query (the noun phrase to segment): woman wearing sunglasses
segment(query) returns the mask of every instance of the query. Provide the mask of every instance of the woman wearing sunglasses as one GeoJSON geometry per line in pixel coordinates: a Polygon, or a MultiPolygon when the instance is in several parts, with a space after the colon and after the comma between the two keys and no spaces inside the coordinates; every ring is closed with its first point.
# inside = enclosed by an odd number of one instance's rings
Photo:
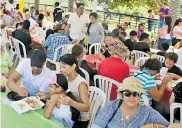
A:
{"type": "Polygon", "coordinates": [[[98,114],[92,126],[92,128],[158,128],[165,127],[169,126],[169,122],[163,118],[160,114],[149,106],[140,104],[140,98],[142,94],[145,94],[145,91],[143,89],[139,80],[133,77],[129,77],[125,79],[124,78],[123,84],[118,90],[118,91],[121,95],[121,99],[119,99],[112,101],[104,106],[104,107],[98,114]]]}

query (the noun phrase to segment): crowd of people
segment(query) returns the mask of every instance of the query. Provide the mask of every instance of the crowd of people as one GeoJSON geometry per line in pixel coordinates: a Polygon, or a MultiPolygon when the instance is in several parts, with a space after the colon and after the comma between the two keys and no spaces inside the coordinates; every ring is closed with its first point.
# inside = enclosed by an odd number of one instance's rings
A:
{"type": "MultiPolygon", "coordinates": [[[[158,44],[158,48],[160,51],[155,54],[166,57],[163,64],[158,59],[152,58],[148,59],[142,67],[130,77],[130,65],[125,61],[132,58],[131,52],[134,50],[142,51],[152,56],[150,36],[145,29],[145,24],[141,22],[136,30],[131,30],[128,36],[125,25],[119,25],[112,31],[108,31],[108,25],[104,23],[100,24],[98,20],[98,14],[92,11],[89,16],[84,11],[84,3],[76,3],[76,12],[63,16],[64,10],[59,6],[59,2],[55,2],[55,8],[52,14],[46,10],[43,14],[33,6],[29,9],[24,9],[23,13],[19,12],[19,5],[13,6],[13,0],[9,0],[9,2],[2,6],[4,12],[0,11],[0,24],[2,29],[10,26],[16,29],[8,35],[20,41],[24,44],[28,58],[21,61],[14,70],[12,60],[5,45],[2,45],[0,53],[1,59],[1,74],[4,74],[8,80],[7,87],[12,91],[23,98],[29,96],[37,96],[46,103],[44,110],[44,117],[50,119],[51,115],[63,124],[63,118],[69,127],[78,128],[87,128],[90,116],[89,109],[89,86],[94,86],[94,75],[101,75],[122,83],[122,87],[113,86],[111,92],[111,102],[107,103],[99,112],[92,126],[94,128],[120,128],[118,127],[148,128],[152,125],[152,128],[165,127],[169,126],[169,119],[159,110],[154,106],[162,99],[166,87],[171,80],[178,80],[182,78],[182,72],[180,68],[174,64],[178,63],[182,64],[182,36],[182,18],[177,19],[173,28],[171,24],[172,19],[168,14],[168,9],[165,2],[159,11],[160,19],[159,23],[158,44]],[[87,37],[88,50],[93,43],[100,43],[101,47],[99,55],[104,58],[94,70],[82,57],[86,54],[85,47],[85,41],[87,37]],[[59,63],[60,73],[54,74],[51,67],[56,48],[65,44],[70,44],[74,45],[71,53],[62,55],[62,50],[59,50],[55,60],[59,63]],[[41,45],[35,45],[31,34],[35,27],[41,27],[46,33],[45,38],[41,45]],[[160,78],[159,74],[162,67],[166,67],[168,71],[167,75],[163,77],[160,86],[157,85],[155,80],[160,78]],[[86,81],[83,73],[80,69],[80,67],[86,70],[90,77],[90,82],[86,81]],[[142,105],[143,101],[140,95],[146,95],[149,100],[149,105],[142,105]],[[178,53],[172,52],[167,52],[171,43],[174,47],[179,49],[178,53]],[[55,24],[53,28],[49,28],[47,23],[52,20],[55,24]],[[121,99],[116,99],[118,91],[121,95],[121,99]],[[21,86],[17,83],[21,78],[21,86]],[[173,32],[173,37],[170,36],[173,32]],[[45,61],[48,59],[52,61],[45,61]]],[[[177,102],[182,103],[181,97],[182,91],[182,82],[176,85],[170,98],[170,103],[177,102]]],[[[148,29],[150,31],[153,23],[150,19],[148,29]]],[[[24,55],[23,47],[19,46],[21,55],[24,55]]],[[[154,18],[154,14],[149,10],[149,17],[154,18]]],[[[175,114],[175,118],[179,120],[179,114],[175,114]]],[[[94,49],[91,54],[95,54],[94,49]]]]}

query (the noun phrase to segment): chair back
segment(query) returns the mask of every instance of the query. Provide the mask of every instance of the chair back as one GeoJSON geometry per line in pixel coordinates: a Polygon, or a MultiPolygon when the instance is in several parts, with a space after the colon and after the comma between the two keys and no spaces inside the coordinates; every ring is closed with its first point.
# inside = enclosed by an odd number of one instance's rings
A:
{"type": "Polygon", "coordinates": [[[174,120],[174,111],[176,108],[180,108],[180,123],[182,123],[182,104],[180,103],[172,103],[170,106],[170,123],[172,124],[174,120]]]}
{"type": "Polygon", "coordinates": [[[91,119],[90,117],[88,128],[90,128],[93,122],[94,121],[97,114],[101,108],[103,108],[106,102],[106,96],[104,92],[100,89],[96,87],[89,87],[89,101],[90,107],[89,112],[91,116],[90,115],[91,119]]]}
{"type": "Polygon", "coordinates": [[[78,68],[84,73],[86,81],[87,81],[87,84],[91,83],[90,82],[90,77],[88,72],[84,69],[80,67],[78,68]]]}
{"type": "Polygon", "coordinates": [[[14,38],[10,37],[12,44],[12,49],[13,47],[12,51],[13,49],[13,54],[18,56],[21,62],[21,60],[27,58],[27,55],[25,45],[20,41],[14,38]],[[20,45],[22,47],[23,53],[23,57],[21,54],[20,49],[20,45]]]}
{"type": "Polygon", "coordinates": [[[90,45],[89,50],[89,54],[92,54],[92,48],[94,48],[94,52],[96,52],[93,54],[99,54],[100,53],[101,45],[100,43],[94,43],[90,45]]]}
{"type": "Polygon", "coordinates": [[[134,55],[135,57],[135,62],[138,58],[143,57],[150,57],[149,54],[146,53],[141,51],[135,50],[134,49],[131,53],[131,55],[134,55]]]}
{"type": "Polygon", "coordinates": [[[165,57],[164,56],[156,55],[155,54],[155,58],[156,58],[162,63],[166,62],[165,61],[165,57]]]}
{"type": "Polygon", "coordinates": [[[144,65],[145,63],[149,58],[150,57],[141,57],[139,58],[135,61],[134,67],[135,66],[140,67],[144,65]]]}
{"type": "Polygon", "coordinates": [[[107,102],[110,101],[111,90],[113,85],[115,85],[119,88],[122,84],[110,78],[99,75],[95,75],[94,78],[94,85],[96,86],[98,80],[99,87],[102,91],[103,90],[106,95],[107,98],[106,99],[107,102]]]}
{"type": "Polygon", "coordinates": [[[63,50],[62,51],[60,56],[64,56],[62,55],[66,54],[70,52],[70,47],[72,50],[73,45],[71,44],[65,44],[58,46],[55,50],[53,61],[54,62],[56,62],[57,61],[58,53],[59,50],[63,50]],[[71,46],[72,46],[72,47],[71,48],[71,46]]]}
{"type": "Polygon", "coordinates": [[[141,95],[141,97],[144,101],[143,104],[148,105],[149,105],[149,100],[147,96],[145,95],[141,95]]]}

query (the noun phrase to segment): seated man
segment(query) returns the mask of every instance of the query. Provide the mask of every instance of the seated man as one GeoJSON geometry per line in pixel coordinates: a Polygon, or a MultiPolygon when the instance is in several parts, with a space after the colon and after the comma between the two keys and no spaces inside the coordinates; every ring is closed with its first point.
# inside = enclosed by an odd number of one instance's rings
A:
{"type": "Polygon", "coordinates": [[[149,34],[145,33],[142,33],[139,39],[139,43],[138,41],[134,46],[134,50],[136,50],[144,52],[150,54],[150,48],[149,44],[150,42],[149,38],[149,34]]]}
{"type": "Polygon", "coordinates": [[[161,51],[157,52],[157,55],[164,56],[165,56],[166,52],[169,48],[169,44],[167,43],[162,43],[161,46],[161,51]]]}
{"type": "Polygon", "coordinates": [[[172,78],[177,80],[181,78],[182,76],[182,72],[180,68],[175,65],[178,59],[178,55],[176,53],[170,52],[171,53],[167,53],[165,57],[165,62],[163,66],[167,68],[168,68],[168,73],[172,73],[171,76],[172,74],[172,78]]]}
{"type": "Polygon", "coordinates": [[[46,96],[48,96],[48,91],[49,84],[48,79],[52,74],[52,73],[48,68],[44,67],[46,60],[46,54],[42,51],[37,49],[33,51],[30,58],[25,59],[21,62],[19,64],[16,69],[11,75],[8,80],[7,85],[8,88],[12,91],[17,93],[21,96],[33,96],[37,94],[42,99],[46,98],[46,96]],[[22,80],[21,85],[20,87],[17,83],[20,79],[22,80]],[[42,97],[43,96],[45,97],[42,97]]]}
{"type": "MultiPolygon", "coordinates": [[[[72,43],[64,33],[63,24],[59,24],[57,25],[56,25],[54,30],[54,34],[50,34],[47,38],[43,44],[43,48],[44,47],[46,48],[47,46],[47,59],[48,57],[51,61],[52,60],[54,59],[54,55],[56,48],[60,46],[61,45],[68,44],[72,44],[72,43]]],[[[62,50],[61,48],[58,52],[56,60],[58,60],[62,54],[62,50]]]]}
{"type": "Polygon", "coordinates": [[[137,32],[135,31],[131,31],[130,34],[130,39],[127,39],[124,43],[126,47],[128,47],[129,50],[132,51],[134,47],[134,45],[138,39],[137,38],[137,32]]]}

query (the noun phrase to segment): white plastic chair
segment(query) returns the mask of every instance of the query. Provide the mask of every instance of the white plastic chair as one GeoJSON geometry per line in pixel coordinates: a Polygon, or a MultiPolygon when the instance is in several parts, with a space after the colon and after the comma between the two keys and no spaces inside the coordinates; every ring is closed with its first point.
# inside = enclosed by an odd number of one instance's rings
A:
{"type": "Polygon", "coordinates": [[[180,103],[172,103],[170,106],[170,123],[173,123],[174,119],[174,111],[176,108],[180,108],[180,123],[182,123],[182,104],[180,103]]]}
{"type": "Polygon", "coordinates": [[[144,65],[144,63],[150,58],[148,57],[141,57],[139,58],[135,61],[134,67],[135,66],[140,67],[144,65]]]}
{"type": "Polygon", "coordinates": [[[107,99],[106,97],[107,101],[106,99],[107,102],[110,101],[111,90],[113,85],[113,84],[119,88],[122,84],[110,78],[99,75],[95,75],[94,78],[94,84],[96,87],[97,81],[98,79],[99,88],[104,91],[104,94],[105,92],[107,99]]]}
{"type": "Polygon", "coordinates": [[[134,49],[131,53],[131,55],[134,55],[135,57],[135,62],[138,58],[143,57],[150,57],[149,54],[146,53],[141,51],[135,50],[134,49]]]}
{"type": "Polygon", "coordinates": [[[90,77],[88,72],[84,69],[80,67],[78,68],[84,73],[86,81],[87,81],[87,84],[91,83],[90,82],[90,77]]]}
{"type": "Polygon", "coordinates": [[[90,128],[97,114],[101,108],[103,108],[106,102],[106,96],[104,92],[100,89],[96,87],[89,87],[89,101],[90,107],[89,112],[91,116],[90,117],[88,128],[90,128]]]}
{"type": "Polygon", "coordinates": [[[149,100],[147,96],[145,95],[141,95],[141,97],[144,101],[143,104],[148,105],[149,105],[149,100]]]}
{"type": "Polygon", "coordinates": [[[70,52],[70,47],[72,50],[73,45],[71,44],[66,44],[58,46],[55,50],[53,61],[54,62],[58,61],[57,60],[58,52],[61,48],[62,50],[62,55],[59,56],[61,56],[70,52]],[[71,48],[71,46],[72,46],[72,47],[71,48]]]}
{"type": "Polygon", "coordinates": [[[155,58],[156,58],[162,63],[166,62],[165,61],[165,57],[164,56],[156,55],[155,54],[155,58]]]}
{"type": "Polygon", "coordinates": [[[72,49],[74,45],[69,45],[67,48],[67,53],[73,54],[72,53],[72,49]]]}
{"type": "Polygon", "coordinates": [[[27,55],[25,45],[20,41],[14,38],[10,37],[10,38],[12,42],[12,48],[13,56],[16,55],[19,57],[20,61],[27,58],[27,55]],[[20,51],[20,47],[19,47],[21,44],[23,51],[23,56],[22,56],[20,51]],[[13,50],[14,48],[14,52],[13,50]]]}
{"type": "Polygon", "coordinates": [[[100,53],[101,45],[100,43],[94,43],[90,45],[89,50],[89,54],[92,54],[92,48],[94,48],[94,52],[96,52],[93,54],[99,54],[100,53]]]}
{"type": "MultiPolygon", "coordinates": [[[[50,62],[54,64],[55,64],[56,68],[55,70],[50,70],[55,74],[61,73],[60,72],[60,67],[59,62],[54,62],[48,58],[46,58],[46,64],[48,60],[50,62]]],[[[46,65],[45,64],[45,66],[46,66],[46,65]]]]}

